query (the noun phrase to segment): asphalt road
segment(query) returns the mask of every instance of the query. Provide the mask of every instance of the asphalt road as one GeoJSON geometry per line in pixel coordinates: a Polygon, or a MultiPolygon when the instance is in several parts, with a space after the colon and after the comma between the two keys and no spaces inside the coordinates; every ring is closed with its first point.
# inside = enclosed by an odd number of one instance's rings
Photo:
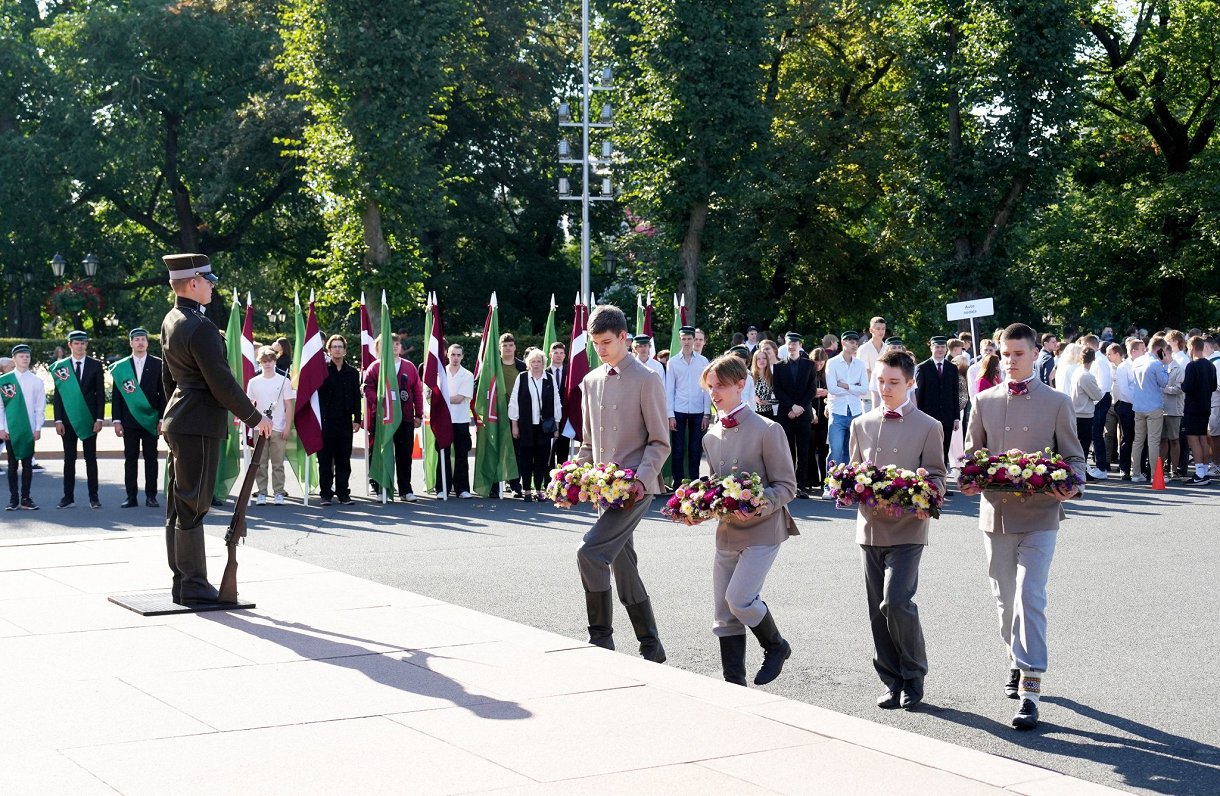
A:
{"type": "MultiPolygon", "coordinates": [[[[918,712],[881,711],[872,704],[882,688],[873,671],[858,549],[854,541],[854,515],[817,500],[793,505],[802,535],[785,543],[763,593],[794,652],[780,679],[766,688],[802,701],[1139,793],[1220,794],[1220,651],[1217,646],[1220,485],[1193,488],[1175,484],[1166,492],[1112,483],[1091,489],[1088,499],[1071,506],[1059,538],[1050,584],[1049,626],[1051,670],[1045,680],[1041,728],[1021,734],[1007,726],[1016,704],[1001,693],[1007,670],[988,582],[975,501],[957,495],[933,530],[933,542],[924,554],[919,597],[931,666],[924,706],[918,712]]],[[[584,640],[585,617],[574,555],[593,513],[517,501],[424,501],[380,507],[362,500],[352,507],[251,507],[251,545],[584,640]]],[[[659,503],[636,535],[636,545],[671,665],[719,678],[718,647],[711,633],[711,527],[690,529],[660,520],[659,503]]],[[[0,539],[162,526],[163,513],[153,509],[121,509],[121,462],[101,462],[103,510],[52,508],[60,495],[59,463],[51,460],[35,480],[34,499],[44,507],[40,512],[0,513],[0,539]]],[[[624,611],[617,612],[619,650],[632,653],[635,646],[624,611]]],[[[208,525],[220,536],[228,510],[218,510],[208,525]]],[[[751,641],[749,667],[757,667],[762,653],[751,641]]]]}

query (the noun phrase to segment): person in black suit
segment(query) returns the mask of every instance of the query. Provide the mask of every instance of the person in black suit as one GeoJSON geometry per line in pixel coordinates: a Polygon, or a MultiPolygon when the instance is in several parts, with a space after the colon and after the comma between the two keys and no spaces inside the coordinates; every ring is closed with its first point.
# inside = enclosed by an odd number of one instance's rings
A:
{"type": "Polygon", "coordinates": [[[916,404],[918,409],[941,422],[944,435],[943,445],[946,460],[951,470],[955,463],[948,463],[948,453],[953,431],[960,426],[959,391],[958,382],[960,375],[957,367],[947,359],[947,337],[934,335],[930,340],[931,357],[918,365],[916,376],[916,404]]]}
{"type": "Polygon", "coordinates": [[[145,506],[158,508],[157,493],[158,459],[157,444],[161,429],[160,419],[164,412],[166,397],[162,380],[162,360],[148,354],[148,334],[146,329],[137,326],[129,331],[130,359],[131,371],[122,362],[116,363],[112,372],[116,377],[112,393],[111,412],[115,434],[123,439],[124,455],[124,478],[127,497],[120,507],[128,508],[137,506],[139,461],[142,455],[145,467],[145,506]],[[156,416],[155,429],[149,429],[128,404],[128,400],[137,401],[136,391],[140,392],[156,416]],[[127,378],[120,379],[120,374],[127,378]]]}
{"type": "Polygon", "coordinates": [[[816,389],[816,378],[815,365],[801,349],[803,336],[795,332],[789,332],[785,335],[788,357],[774,366],[773,377],[773,388],[776,398],[779,420],[786,433],[796,470],[798,488],[796,497],[807,498],[810,473],[810,446],[813,418],[813,405],[816,389]]]}
{"type": "Polygon", "coordinates": [[[93,421],[91,429],[74,427],[64,406],[63,389],[56,389],[53,402],[56,433],[62,437],[64,452],[64,495],[57,507],[66,508],[74,505],[76,463],[78,442],[81,443],[85,463],[90,507],[96,509],[101,508],[98,492],[98,473],[96,451],[96,434],[101,429],[105,413],[104,380],[101,363],[87,356],[89,337],[84,331],[74,330],[68,335],[70,355],[65,361],[77,383],[86,408],[93,421]]]}
{"type": "Polygon", "coordinates": [[[171,598],[180,605],[220,603],[218,590],[207,581],[203,521],[211,506],[221,445],[229,431],[229,413],[264,436],[271,436],[272,422],[252,404],[229,367],[224,345],[218,327],[203,314],[203,308],[211,302],[216,277],[205,254],[179,254],[163,256],[176,302],[163,320],[161,334],[163,360],[162,379],[168,398],[163,418],[163,432],[169,451],[167,463],[166,549],[172,576],[171,598]]]}
{"type": "Polygon", "coordinates": [[[553,442],[548,463],[549,469],[554,469],[568,459],[570,454],[570,438],[562,434],[563,425],[567,422],[567,413],[564,404],[566,400],[569,368],[567,363],[566,348],[562,342],[556,341],[551,344],[549,353],[550,363],[547,370],[555,381],[559,392],[560,403],[563,413],[559,426],[561,434],[553,442]]]}

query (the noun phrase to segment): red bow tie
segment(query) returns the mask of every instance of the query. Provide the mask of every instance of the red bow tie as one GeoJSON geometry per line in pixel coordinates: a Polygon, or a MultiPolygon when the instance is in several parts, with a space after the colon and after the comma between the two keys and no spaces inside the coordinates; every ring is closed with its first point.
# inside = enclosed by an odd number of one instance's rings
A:
{"type": "Polygon", "coordinates": [[[883,416],[887,419],[900,419],[902,416],[901,412],[894,410],[886,410],[883,416]]]}
{"type": "Polygon", "coordinates": [[[721,424],[726,428],[730,429],[739,425],[739,418],[735,413],[734,415],[726,416],[721,419],[721,424]]]}
{"type": "Polygon", "coordinates": [[[617,376],[618,372],[617,368],[608,365],[607,376],[617,376]]]}
{"type": "Polygon", "coordinates": [[[1008,382],[1008,390],[1010,395],[1023,395],[1027,394],[1029,390],[1029,385],[1026,381],[1019,382],[1008,382]]]}

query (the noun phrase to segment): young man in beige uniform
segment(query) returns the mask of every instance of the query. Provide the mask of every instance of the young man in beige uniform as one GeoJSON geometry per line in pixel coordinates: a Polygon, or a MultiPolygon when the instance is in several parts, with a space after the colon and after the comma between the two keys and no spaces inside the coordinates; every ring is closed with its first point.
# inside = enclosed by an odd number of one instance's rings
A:
{"type": "MultiPolygon", "coordinates": [[[[914,597],[918,583],[919,565],[924,547],[928,544],[930,516],[923,512],[895,518],[860,504],[858,509],[856,542],[861,546],[870,621],[875,651],[873,664],[887,691],[876,700],[879,708],[915,708],[922,700],[928,666],[924,638],[914,597]]],[[[870,461],[879,466],[895,465],[908,470],[926,469],[930,481],[944,494],[946,471],[943,450],[943,423],[916,408],[909,395],[914,386],[916,365],[914,357],[906,351],[890,351],[879,357],[874,370],[874,383],[880,397],[880,405],[852,421],[849,461],[856,462],[870,461]]]]}
{"type": "MultiPolygon", "coordinates": [[[[1032,729],[1038,725],[1038,705],[1042,678],[1047,668],[1046,619],[1046,585],[1060,521],[1065,515],[1061,503],[1082,493],[1080,487],[1059,488],[1052,494],[1021,495],[996,491],[983,492],[980,504],[980,528],[983,532],[993,593],[996,598],[1001,635],[1010,655],[1010,675],[1005,690],[1008,697],[1021,700],[1011,724],[1018,729],[1032,729]]],[[[1075,416],[1070,397],[1044,384],[1035,373],[1036,333],[1028,325],[1017,323],[1004,329],[1001,348],[1008,383],[980,393],[973,399],[966,445],[967,457],[982,447],[996,453],[1014,449],[1033,453],[1049,447],[1067,461],[1082,483],[1085,479],[1085,460],[1075,429],[1075,416]]],[[[979,495],[977,488],[962,488],[965,495],[979,495]]]]}
{"type": "Polygon", "coordinates": [[[629,508],[603,510],[586,536],[577,556],[586,599],[591,644],[614,650],[613,621],[612,576],[632,623],[643,658],[660,663],[666,660],[648,595],[638,573],[632,535],[658,493],[662,491],[661,469],[670,452],[665,387],[655,374],[630,353],[626,319],[622,311],[611,305],[600,305],[590,315],[588,331],[602,365],[588,373],[582,382],[582,441],[572,461],[579,463],[611,463],[634,470],[638,479],[632,490],[635,503],[629,508]]]}
{"type": "Polygon", "coordinates": [[[737,513],[720,519],[716,533],[716,552],[713,573],[715,616],[714,633],[719,640],[724,680],[745,686],[745,664],[746,628],[750,628],[764,650],[764,661],[753,682],[760,686],[776,680],[792,648],[779,632],[770,609],[760,596],[762,586],[784,540],[799,533],[786,505],[796,496],[797,478],[784,428],[777,423],[757,415],[743,400],[748,370],[739,356],[729,353],[714,360],[703,372],[700,383],[709,391],[719,417],[703,439],[713,473],[726,477],[734,472],[760,474],[767,503],[754,514],[737,513]]]}

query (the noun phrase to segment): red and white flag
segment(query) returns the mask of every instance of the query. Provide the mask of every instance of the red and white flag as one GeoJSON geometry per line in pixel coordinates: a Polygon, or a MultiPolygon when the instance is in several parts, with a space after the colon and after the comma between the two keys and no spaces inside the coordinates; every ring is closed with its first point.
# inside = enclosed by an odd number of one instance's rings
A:
{"type": "Polygon", "coordinates": [[[581,442],[583,435],[583,422],[581,382],[590,370],[587,349],[588,342],[587,325],[589,311],[578,293],[574,307],[574,316],[570,348],[569,372],[566,398],[564,403],[567,419],[563,432],[565,436],[581,442]]]}
{"type": "MultiPolygon", "coordinates": [[[[654,310],[651,293],[648,293],[646,301],[642,333],[650,338],[653,337],[653,314],[654,310]]],[[[655,355],[656,346],[654,342],[652,346],[655,355]]]]}
{"type": "Polygon", "coordinates": [[[448,399],[447,372],[444,361],[445,349],[440,307],[434,294],[430,294],[432,323],[427,346],[427,351],[423,371],[423,382],[428,391],[426,418],[438,449],[445,449],[453,444],[453,429],[448,399]]]}
{"type": "Polygon", "coordinates": [[[319,331],[315,313],[314,298],[311,292],[306,323],[306,328],[299,371],[295,416],[295,426],[302,446],[308,455],[316,453],[322,448],[322,438],[319,401],[317,390],[327,377],[327,369],[323,349],[324,341],[319,331]]]}
{"type": "Polygon", "coordinates": [[[248,291],[242,334],[241,347],[243,358],[243,389],[248,388],[249,381],[259,372],[253,337],[254,312],[251,295],[248,291]]]}
{"type": "Polygon", "coordinates": [[[362,375],[377,358],[374,353],[375,338],[373,331],[364,293],[362,291],[360,305],[360,371],[362,375]]]}

